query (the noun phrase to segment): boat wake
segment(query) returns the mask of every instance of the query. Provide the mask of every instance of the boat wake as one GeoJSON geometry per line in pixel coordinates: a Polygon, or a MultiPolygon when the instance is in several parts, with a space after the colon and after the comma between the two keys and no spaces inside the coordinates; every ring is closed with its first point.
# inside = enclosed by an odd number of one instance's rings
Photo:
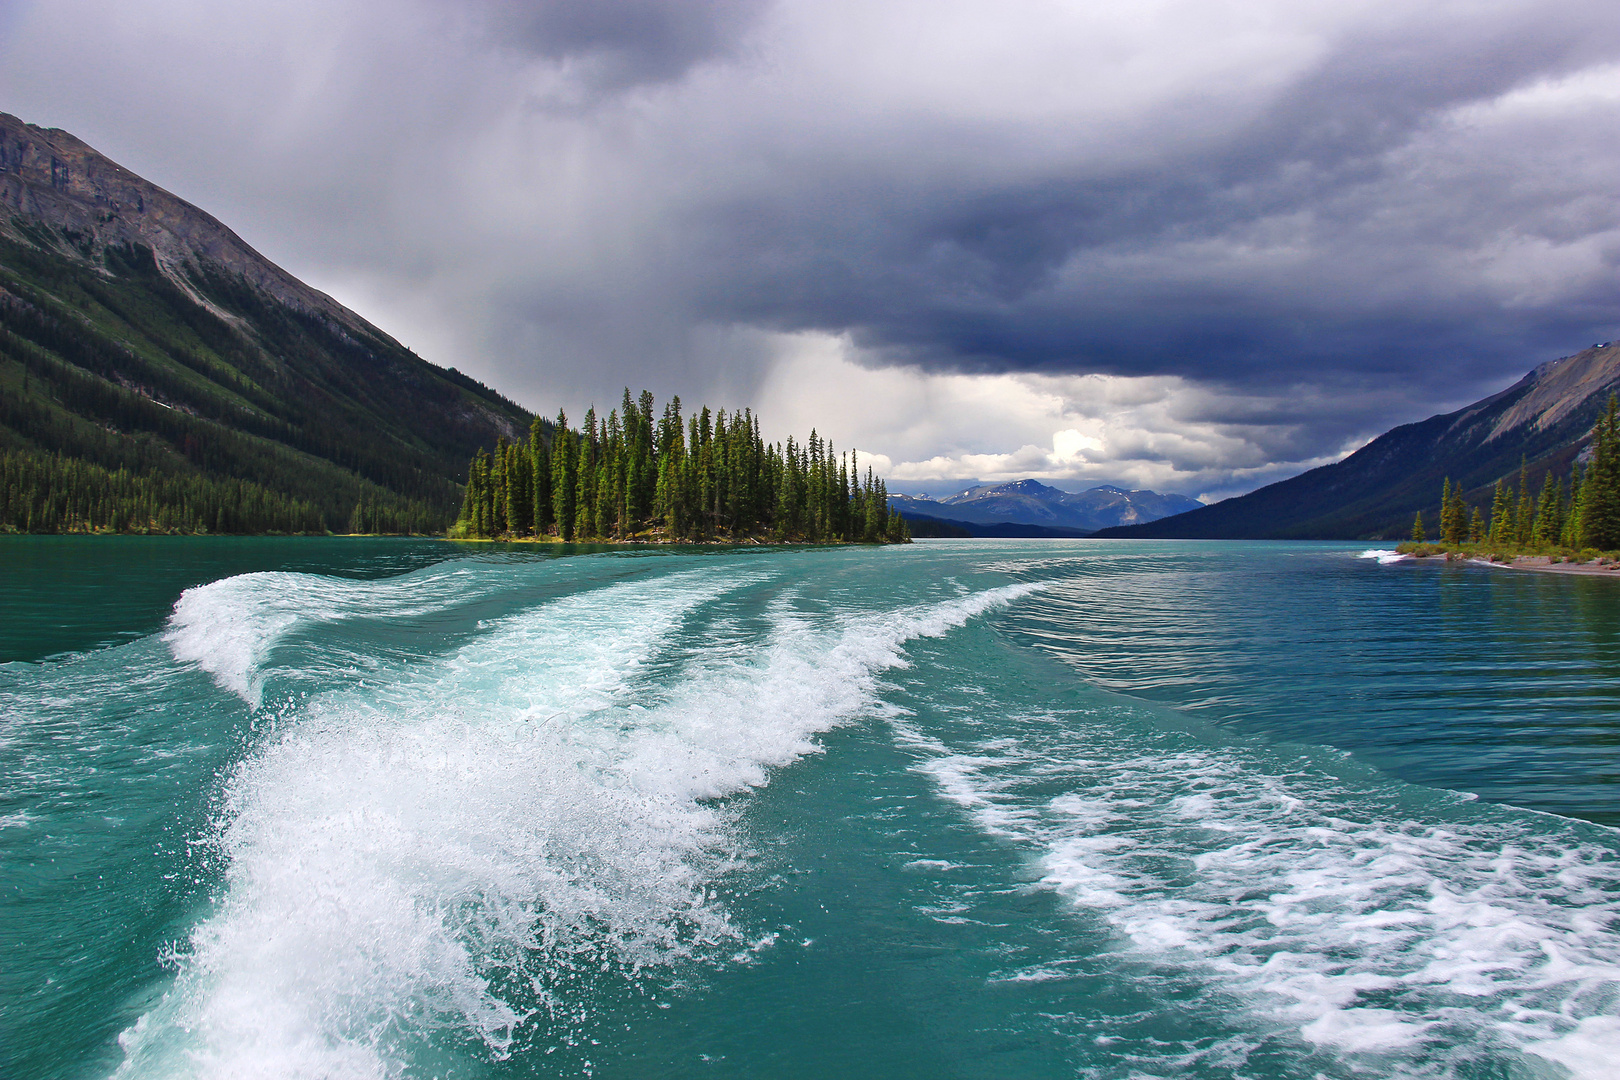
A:
{"type": "MultiPolygon", "coordinates": [[[[1034,588],[1010,586],[886,613],[845,616],[799,611],[791,591],[778,589],[753,624],[736,597],[768,588],[768,572],[697,570],[585,590],[494,621],[451,656],[366,673],[363,680],[280,706],[270,733],[229,778],[211,842],[223,874],[217,905],[172,957],[178,973],[162,1004],[125,1033],[122,1077],[375,1077],[396,1075],[438,1053],[428,1035],[449,1030],[464,1050],[499,1059],[524,1048],[551,1049],[585,1040],[592,1000],[606,991],[658,996],[688,963],[748,962],[749,949],[716,883],[747,854],[727,798],[767,782],[771,772],[817,750],[816,734],[882,709],[877,673],[903,664],[906,641],[941,634],[1034,588]]],[[[462,600],[478,582],[448,577],[427,591],[406,582],[356,583],[256,575],[194,590],[178,606],[169,642],[176,656],[206,668],[225,689],[256,702],[286,634],[359,612],[403,617],[462,600]]]]}
{"type": "MultiPolygon", "coordinates": [[[[1146,984],[1183,971],[1199,989],[1179,1007],[1204,1015],[1214,1031],[1247,1016],[1226,1038],[1177,1047],[1136,1048],[1143,1057],[1199,1074],[1255,1063],[1280,1039],[1304,1056],[1302,1075],[1492,1076],[1504,1057],[1535,1073],[1553,1061],[1581,1077],[1609,1077],[1620,1054],[1620,864],[1602,827],[1462,801],[1462,797],[1373,779],[1349,779],[1248,744],[1211,745],[1167,728],[1134,742],[1120,729],[1071,718],[1029,717],[1005,727],[1090,733],[1091,739],[1059,745],[1039,736],[995,736],[958,749],[903,722],[896,727],[942,795],[988,832],[1028,850],[1041,886],[1064,897],[1076,916],[1113,941],[1122,968],[1146,984]]],[[[1007,978],[1049,980],[1071,977],[1062,961],[1007,973],[1007,978]]]]}

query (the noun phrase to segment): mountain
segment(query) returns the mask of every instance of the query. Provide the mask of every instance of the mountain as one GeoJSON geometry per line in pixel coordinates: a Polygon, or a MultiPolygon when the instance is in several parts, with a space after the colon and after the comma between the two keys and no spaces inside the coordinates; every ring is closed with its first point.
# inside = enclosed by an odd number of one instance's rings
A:
{"type": "Polygon", "coordinates": [[[996,485],[982,485],[938,501],[924,497],[890,496],[891,504],[910,520],[927,519],[945,522],[980,536],[1003,535],[1085,536],[1110,526],[1151,521],[1202,505],[1186,496],[1145,491],[1130,491],[1107,484],[1078,493],[1065,492],[1030,478],[996,485]],[[1021,532],[985,531],[985,527],[999,527],[1008,525],[1034,527],[1021,532]]]}
{"type": "Polygon", "coordinates": [[[1101,535],[1114,537],[1334,539],[1406,537],[1417,512],[1434,522],[1445,477],[1461,485],[1470,504],[1488,504],[1496,480],[1515,475],[1525,460],[1534,486],[1549,469],[1563,474],[1589,441],[1592,426],[1612,393],[1620,389],[1620,349],[1612,341],[1539,366],[1513,386],[1459,410],[1395,428],[1339,462],[1203,508],[1155,522],[1105,530],[1101,535]]]}
{"type": "Polygon", "coordinates": [[[320,530],[436,531],[454,519],[467,462],[477,448],[528,432],[532,418],[524,409],[467,376],[428,363],[356,314],[264,258],[217,219],[118,165],[65,131],[40,128],[0,113],[0,446],[11,497],[0,509],[0,527],[42,530],[85,524],[235,532],[320,530]]]}

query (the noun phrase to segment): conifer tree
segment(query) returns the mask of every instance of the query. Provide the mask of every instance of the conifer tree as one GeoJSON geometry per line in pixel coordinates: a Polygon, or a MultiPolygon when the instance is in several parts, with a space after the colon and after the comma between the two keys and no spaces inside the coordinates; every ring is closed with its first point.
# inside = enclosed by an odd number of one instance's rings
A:
{"type": "Polygon", "coordinates": [[[682,502],[683,481],[682,468],[686,456],[681,411],[680,399],[676,397],[666,406],[660,425],[658,441],[658,473],[654,504],[654,517],[660,520],[666,536],[672,538],[684,535],[686,524],[682,502]]]}
{"type": "Polygon", "coordinates": [[[1549,470],[1544,478],[1534,517],[1533,541],[1544,546],[1558,544],[1562,529],[1562,486],[1549,470]]]}
{"type": "Polygon", "coordinates": [[[1510,544],[1516,531],[1516,526],[1513,519],[1513,509],[1514,501],[1504,481],[1498,480],[1496,484],[1493,499],[1489,529],[1489,541],[1494,545],[1503,545],[1510,544]]]}
{"type": "Polygon", "coordinates": [[[598,437],[595,411],[593,406],[588,408],[575,444],[574,496],[574,534],[577,539],[588,539],[593,536],[595,523],[594,504],[597,491],[596,474],[598,437]]]}
{"type": "Polygon", "coordinates": [[[546,536],[550,531],[554,521],[551,484],[551,463],[550,446],[544,435],[541,421],[537,415],[531,426],[528,448],[530,456],[530,466],[533,488],[531,498],[533,510],[532,530],[536,536],[546,536]]]}
{"type": "Polygon", "coordinates": [[[458,536],[479,536],[478,528],[479,510],[482,504],[483,495],[479,487],[479,462],[481,450],[469,462],[468,481],[465,488],[464,499],[453,533],[458,536]]]}
{"type": "Polygon", "coordinates": [[[488,527],[490,535],[500,535],[507,532],[509,484],[507,474],[509,443],[503,435],[497,439],[495,448],[490,459],[490,489],[489,493],[490,521],[488,527]]]}
{"type": "Polygon", "coordinates": [[[603,424],[595,503],[595,532],[601,539],[622,538],[622,509],[624,497],[624,468],[622,428],[616,409],[611,411],[603,424]]]}
{"type": "Polygon", "coordinates": [[[1584,480],[1581,463],[1577,460],[1572,464],[1569,485],[1569,492],[1559,540],[1561,545],[1568,548],[1578,548],[1580,544],[1580,506],[1584,480]]]}
{"type": "Polygon", "coordinates": [[[1561,543],[1569,511],[1569,502],[1564,482],[1555,477],[1552,480],[1552,505],[1553,515],[1547,531],[1548,538],[1547,543],[1555,545],[1561,543]]]}
{"type": "Polygon", "coordinates": [[[1515,530],[1513,541],[1516,545],[1523,546],[1529,544],[1533,534],[1535,505],[1531,495],[1526,463],[1522,457],[1518,486],[1518,496],[1515,512],[1515,530]]]}
{"type": "Polygon", "coordinates": [[[476,535],[489,536],[494,534],[494,505],[491,458],[488,453],[480,449],[477,459],[476,470],[476,484],[479,497],[475,519],[476,535]]]}
{"type": "Polygon", "coordinates": [[[1581,505],[1581,546],[1607,550],[1620,549],[1620,474],[1620,447],[1616,447],[1617,429],[1617,398],[1611,394],[1606,411],[1594,426],[1591,458],[1583,485],[1581,505]]]}
{"type": "Polygon", "coordinates": [[[566,414],[560,409],[553,432],[552,457],[552,483],[553,515],[557,536],[564,541],[572,541],[575,537],[575,521],[578,447],[576,434],[568,427],[566,414]]]}
{"type": "Polygon", "coordinates": [[[532,457],[527,447],[521,444],[514,444],[510,449],[511,458],[508,469],[510,486],[509,503],[511,507],[509,526],[512,532],[521,536],[532,535],[534,519],[532,457]]]}
{"type": "Polygon", "coordinates": [[[1415,517],[1411,535],[1411,539],[1415,542],[1422,543],[1426,541],[1426,533],[1422,517],[1421,511],[1418,511],[1415,517]]]}
{"type": "Polygon", "coordinates": [[[1441,538],[1446,544],[1454,545],[1462,543],[1468,533],[1468,507],[1463,499],[1460,485],[1453,486],[1447,477],[1443,483],[1441,518],[1441,538]]]}

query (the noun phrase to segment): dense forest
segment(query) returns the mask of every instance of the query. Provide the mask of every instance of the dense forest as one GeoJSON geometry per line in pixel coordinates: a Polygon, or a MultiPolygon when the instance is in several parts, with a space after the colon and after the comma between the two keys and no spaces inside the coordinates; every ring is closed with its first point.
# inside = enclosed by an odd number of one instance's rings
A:
{"type": "MultiPolygon", "coordinates": [[[[1620,400],[1611,394],[1607,408],[1594,425],[1585,464],[1576,459],[1565,476],[1547,469],[1535,494],[1528,466],[1521,464],[1516,485],[1504,479],[1496,483],[1489,508],[1469,505],[1459,487],[1443,481],[1438,540],[1449,548],[1475,544],[1499,552],[1530,550],[1538,551],[1605,552],[1620,550],[1620,400]]],[[[1412,540],[1420,545],[1430,540],[1420,512],[1413,523],[1412,540]]]]}
{"type": "Polygon", "coordinates": [[[362,339],[351,329],[275,303],[240,279],[197,265],[178,283],[140,245],[85,246],[70,256],[61,249],[73,236],[28,228],[30,243],[0,234],[0,531],[228,534],[355,532],[607,539],[893,541],[909,538],[881,483],[812,433],[808,444],[765,445],[752,414],[700,413],[683,422],[678,398],[656,418],[649,393],[598,420],[593,411],[577,431],[560,414],[555,428],[459,373],[433,368],[382,336],[362,339]],[[456,465],[483,442],[474,432],[497,435],[494,453],[478,448],[464,488],[456,465]]]}
{"type": "Polygon", "coordinates": [[[218,480],[196,475],[135,474],[125,469],[110,470],[87,462],[60,457],[0,452],[0,519],[22,532],[45,533],[88,531],[184,533],[325,533],[324,519],[314,506],[242,480],[218,480]]]}
{"type": "Polygon", "coordinates": [[[908,526],[889,506],[885,484],[868,470],[863,481],[855,454],[840,455],[813,431],[805,443],[766,444],[752,411],[714,413],[706,406],[684,420],[678,396],[658,414],[650,392],[633,400],[627,388],[621,406],[602,419],[591,409],[577,431],[562,412],[550,426],[536,419],[527,440],[499,442],[492,453],[481,448],[471,461],[462,511],[450,535],[462,537],[554,537],[567,541],[662,540],[666,541],[909,542],[908,526]]]}
{"type": "Polygon", "coordinates": [[[501,431],[522,432],[532,419],[524,410],[463,375],[433,367],[385,337],[281,305],[231,274],[196,263],[181,280],[159,268],[149,247],[95,244],[13,219],[0,234],[0,531],[183,533],[342,532],[441,533],[453,522],[461,497],[460,462],[501,431]]]}

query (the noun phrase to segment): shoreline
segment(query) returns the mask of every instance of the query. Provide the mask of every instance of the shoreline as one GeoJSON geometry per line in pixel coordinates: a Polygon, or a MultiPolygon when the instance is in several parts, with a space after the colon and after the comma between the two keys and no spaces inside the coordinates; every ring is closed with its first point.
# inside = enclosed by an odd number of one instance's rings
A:
{"type": "Polygon", "coordinates": [[[452,537],[439,533],[418,534],[392,533],[189,533],[163,532],[116,532],[107,530],[47,533],[13,532],[0,531],[0,538],[42,537],[176,539],[373,539],[428,541],[464,544],[512,544],[603,547],[640,547],[644,548],[694,546],[759,547],[878,547],[901,546],[912,541],[853,541],[765,540],[754,537],[707,540],[665,539],[599,539],[564,541],[554,536],[534,537],[452,537]]]}
{"type": "Polygon", "coordinates": [[[1620,563],[1604,565],[1594,561],[1583,563],[1553,563],[1550,556],[1519,556],[1509,563],[1494,562],[1488,559],[1471,557],[1463,561],[1497,569],[1522,570],[1561,574],[1592,576],[1612,576],[1620,573],[1620,563]]]}
{"type": "Polygon", "coordinates": [[[1441,554],[1433,555],[1405,554],[1396,561],[1446,564],[1462,563],[1502,570],[1519,570],[1570,575],[1620,577],[1620,563],[1602,564],[1595,560],[1581,563],[1562,562],[1553,563],[1550,556],[1542,555],[1517,556],[1510,562],[1499,562],[1477,556],[1454,559],[1441,554]]]}

